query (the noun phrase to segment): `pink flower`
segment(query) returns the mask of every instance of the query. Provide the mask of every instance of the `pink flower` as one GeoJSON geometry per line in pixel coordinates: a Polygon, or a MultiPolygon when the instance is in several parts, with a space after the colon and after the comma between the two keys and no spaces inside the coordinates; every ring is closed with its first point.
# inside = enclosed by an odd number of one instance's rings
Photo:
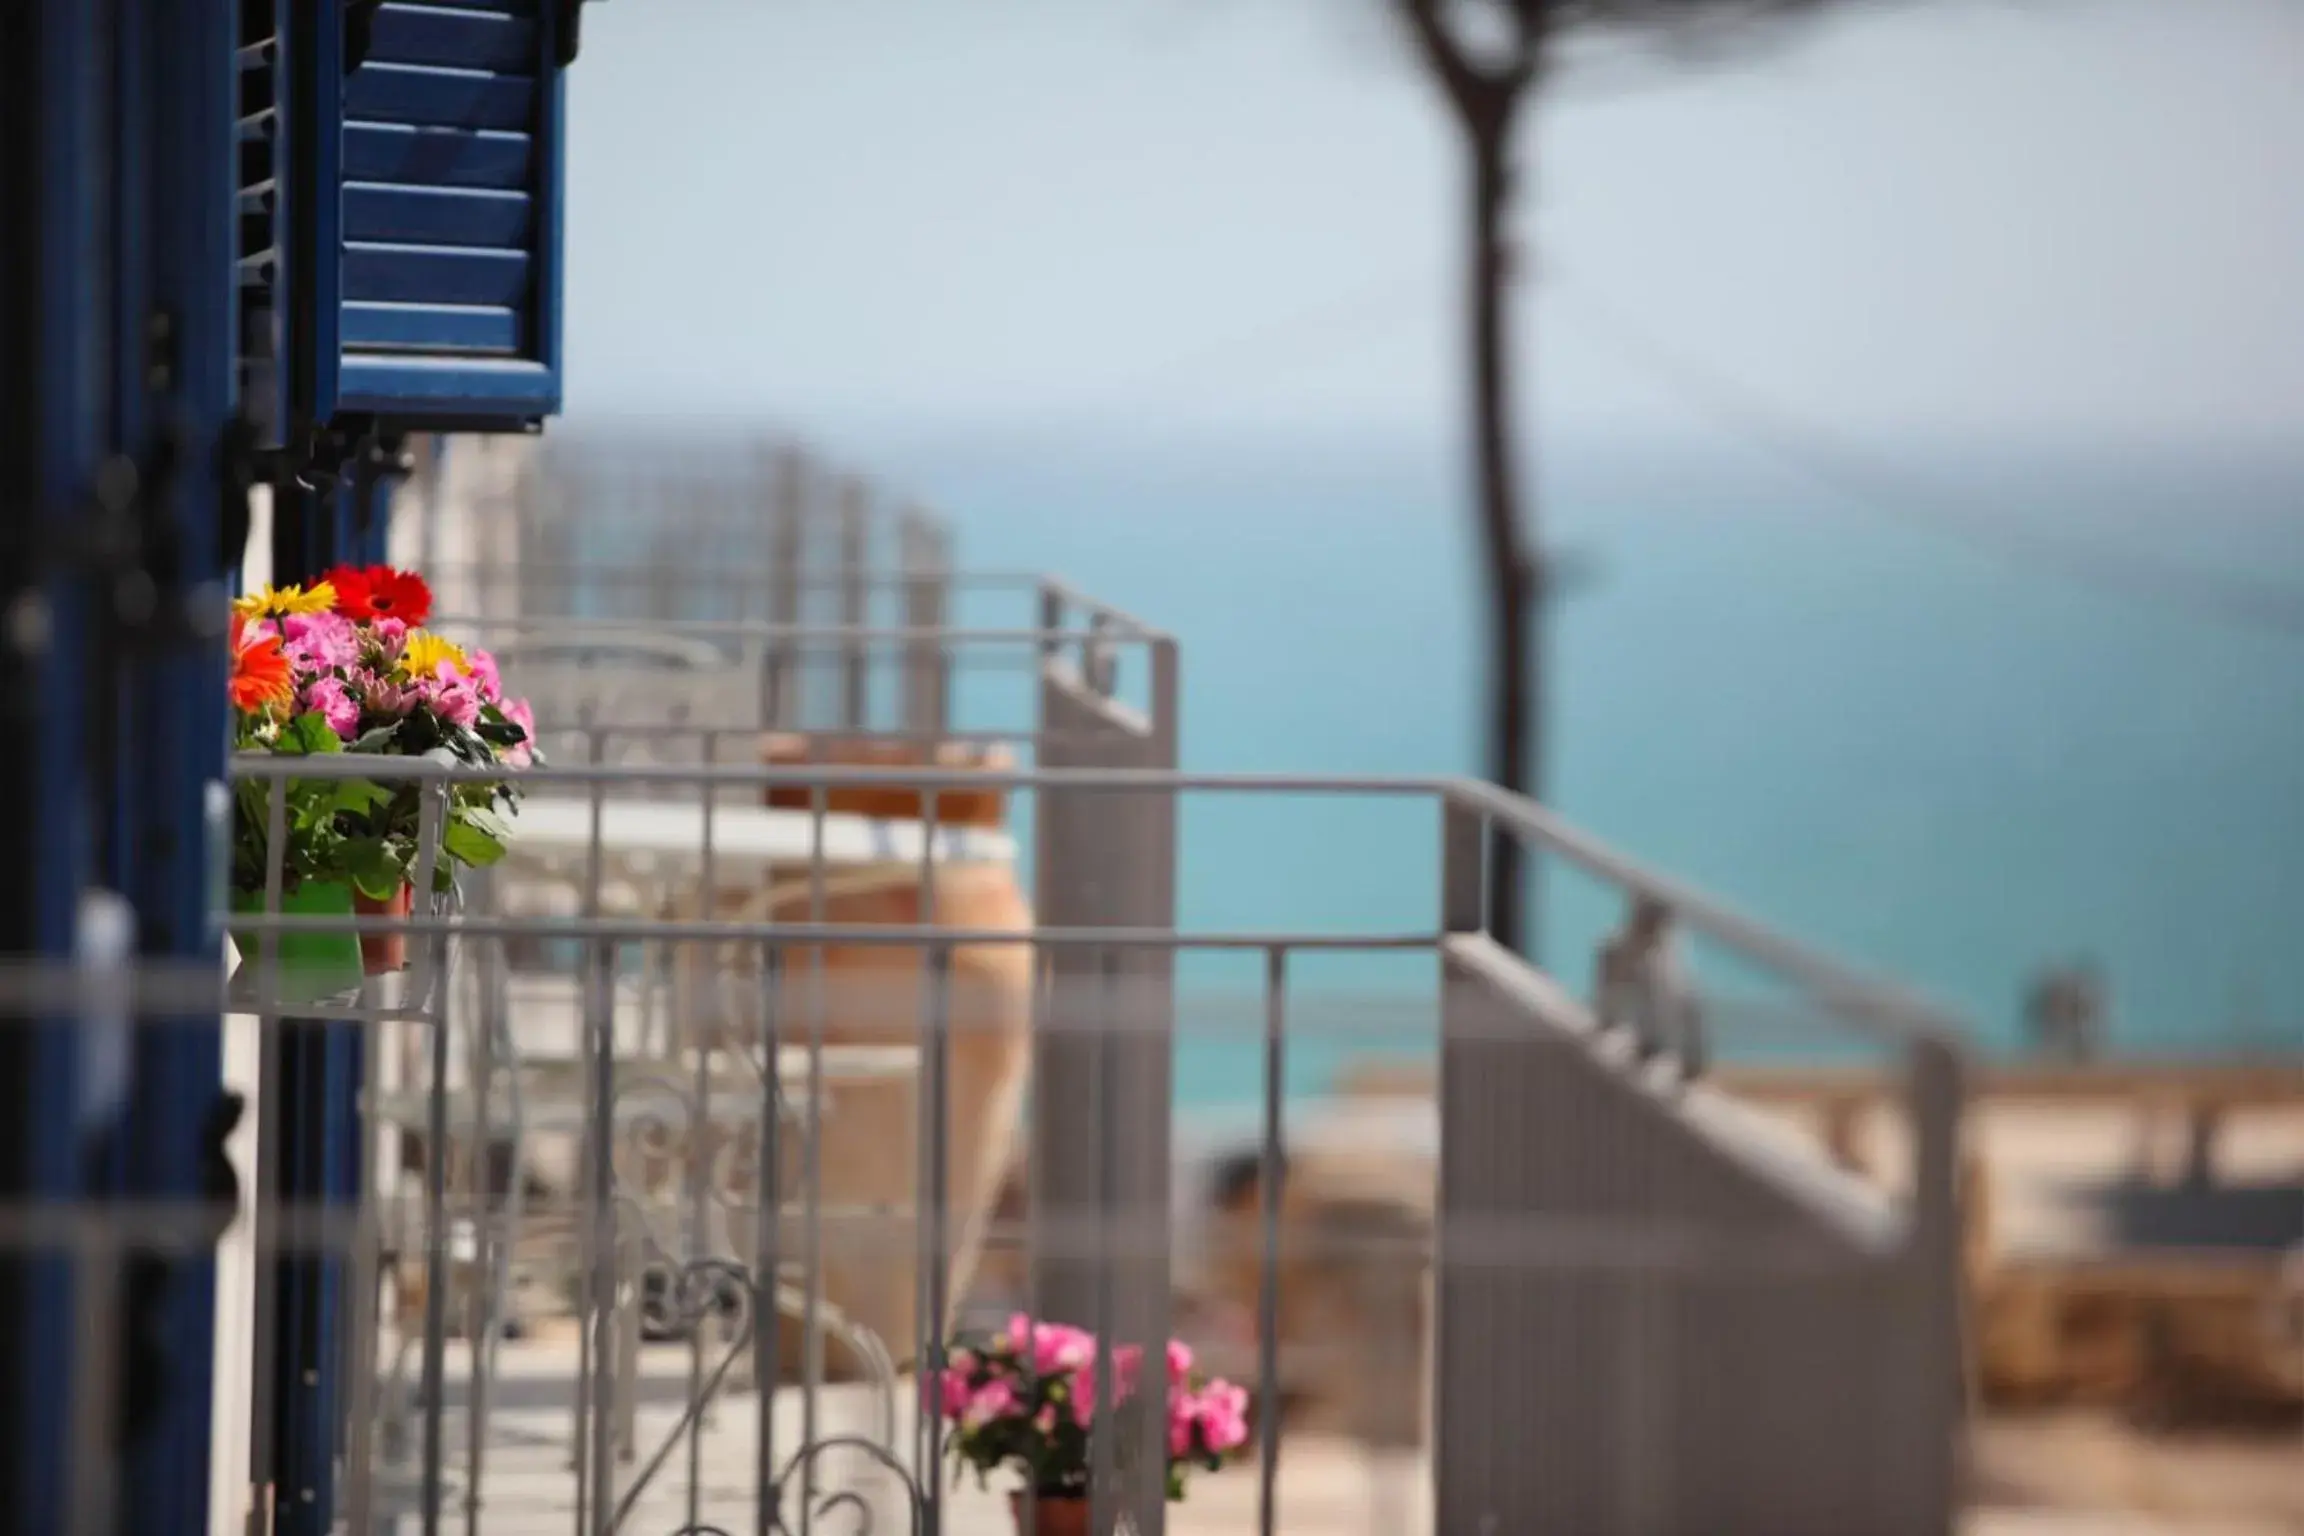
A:
{"type": "Polygon", "coordinates": [[[1009,1333],[1020,1353],[1029,1350],[1034,1375],[1045,1378],[1069,1374],[1093,1363],[1097,1351],[1094,1336],[1083,1330],[1059,1323],[1035,1323],[1020,1312],[1010,1319],[1009,1333]]]}
{"type": "Polygon", "coordinates": [[[1166,1358],[1169,1385],[1173,1388],[1186,1385],[1189,1381],[1195,1357],[1189,1345],[1181,1339],[1171,1339],[1167,1345],[1166,1358]]]}
{"type": "Polygon", "coordinates": [[[1033,1420],[1034,1428],[1044,1437],[1053,1435],[1056,1428],[1056,1413],[1053,1405],[1044,1405],[1033,1420]]]}
{"type": "Polygon", "coordinates": [[[469,675],[484,702],[497,703],[501,696],[501,683],[499,667],[493,655],[485,649],[474,647],[468,651],[469,675]]]}
{"type": "Polygon", "coordinates": [[[314,670],[325,671],[352,666],[358,660],[359,640],[353,624],[339,613],[290,614],[282,621],[289,655],[300,665],[314,670]]]}
{"type": "Polygon", "coordinates": [[[1021,1406],[1019,1398],[1011,1385],[1005,1380],[995,1379],[976,1391],[961,1412],[961,1424],[968,1429],[978,1429],[995,1420],[1013,1414],[1021,1406]]]}
{"type": "Polygon", "coordinates": [[[966,1411],[974,1398],[974,1391],[964,1371],[958,1369],[942,1373],[937,1392],[940,1414],[947,1419],[959,1419],[966,1411]]]}
{"type": "Polygon", "coordinates": [[[437,715],[450,723],[467,728],[477,725],[481,703],[480,696],[451,662],[441,662],[434,678],[418,685],[423,701],[437,715]]]}
{"type": "Polygon", "coordinates": [[[400,684],[384,673],[356,672],[351,677],[352,687],[370,713],[396,718],[404,716],[419,702],[417,690],[412,686],[400,684]]]}
{"type": "Polygon", "coordinates": [[[1245,1389],[1223,1381],[1216,1381],[1209,1384],[1192,1402],[1192,1415],[1207,1450],[1219,1454],[1229,1452],[1246,1443],[1249,1434],[1246,1416],[1248,1395],[1245,1389]]]}
{"type": "Polygon", "coordinates": [[[357,733],[361,709],[344,683],[336,677],[324,676],[311,683],[305,691],[306,708],[318,711],[335,734],[345,740],[350,741],[357,733]]]}
{"type": "Polygon", "coordinates": [[[506,750],[503,754],[504,761],[513,767],[527,767],[533,760],[535,732],[535,720],[530,706],[525,699],[508,698],[500,700],[499,707],[506,718],[523,730],[525,737],[521,743],[506,750]]]}
{"type": "Polygon", "coordinates": [[[1182,1458],[1192,1454],[1197,1423],[1195,1402],[1190,1396],[1180,1395],[1170,1399],[1167,1428],[1168,1450],[1171,1458],[1182,1458]]]}

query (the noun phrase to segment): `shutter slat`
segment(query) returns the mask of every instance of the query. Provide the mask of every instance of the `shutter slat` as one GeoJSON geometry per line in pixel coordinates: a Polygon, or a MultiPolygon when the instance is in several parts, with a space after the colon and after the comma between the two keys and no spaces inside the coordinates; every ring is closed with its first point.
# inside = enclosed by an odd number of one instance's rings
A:
{"type": "Polygon", "coordinates": [[[377,8],[370,23],[368,59],[380,62],[457,65],[467,67],[517,67],[530,64],[536,56],[535,21],[526,17],[504,13],[403,3],[386,3],[377,8]]]}
{"type": "Polygon", "coordinates": [[[352,241],[344,244],[343,291],[345,301],[376,300],[421,303],[521,305],[527,301],[530,254],[524,250],[494,250],[352,241]]]}
{"type": "Polygon", "coordinates": [[[531,225],[530,200],[526,192],[383,184],[356,180],[345,185],[343,211],[345,235],[349,240],[408,244],[504,248],[523,246],[531,225]]]}
{"type": "Polygon", "coordinates": [[[410,402],[436,401],[457,406],[491,402],[522,405],[538,399],[556,397],[552,369],[536,362],[471,358],[436,359],[372,352],[345,354],[341,370],[341,401],[345,409],[360,411],[403,409],[410,402]]]}
{"type": "Polygon", "coordinates": [[[395,349],[472,353],[516,353],[522,345],[524,329],[519,311],[505,306],[436,305],[355,302],[344,305],[341,335],[346,347],[354,349],[395,349]]]}
{"type": "Polygon", "coordinates": [[[474,129],[527,130],[533,118],[537,85],[532,75],[464,68],[368,63],[348,78],[343,98],[346,119],[474,129]]]}
{"type": "Polygon", "coordinates": [[[499,12],[531,17],[538,14],[541,0],[415,0],[420,4],[427,4],[437,8],[499,12]]]}
{"type": "Polygon", "coordinates": [[[526,133],[468,132],[395,124],[358,122],[346,125],[342,163],[347,177],[358,181],[397,182],[442,187],[524,188],[528,180],[532,153],[531,137],[526,133]]]}

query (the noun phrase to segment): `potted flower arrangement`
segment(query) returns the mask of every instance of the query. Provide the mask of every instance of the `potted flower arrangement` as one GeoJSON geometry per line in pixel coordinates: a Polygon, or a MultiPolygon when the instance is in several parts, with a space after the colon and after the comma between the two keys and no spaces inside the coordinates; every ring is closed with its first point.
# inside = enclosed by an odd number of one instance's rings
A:
{"type": "MultiPolygon", "coordinates": [[[[983,1339],[954,1341],[936,1388],[936,1407],[952,1427],[949,1448],[956,1470],[973,1469],[984,1486],[990,1473],[1005,1467],[1017,1472],[1029,1487],[1010,1494],[1020,1536],[1069,1536],[1087,1531],[1091,1436],[1098,1402],[1098,1341],[1084,1330],[1018,1315],[1005,1331],[983,1339]]],[[[1171,1501],[1183,1499],[1187,1475],[1194,1469],[1216,1471],[1249,1439],[1246,1390],[1196,1373],[1191,1348],[1172,1339],[1165,1358],[1166,1494],[1171,1501]]],[[[1112,1350],[1111,1409],[1122,1425],[1144,1410],[1141,1349],[1123,1345],[1112,1350]]]]}
{"type": "MultiPolygon", "coordinates": [[[[432,598],[421,576],[383,566],[337,569],[312,586],[269,587],[234,602],[229,689],[236,752],[296,756],[354,753],[430,758],[469,766],[517,769],[534,763],[532,715],[524,701],[504,695],[493,657],[422,629],[432,598]]],[[[290,780],[285,787],[282,911],[304,915],[409,914],[419,859],[422,793],[417,783],[351,779],[290,780]]],[[[433,874],[434,890],[449,891],[460,868],[485,866],[501,859],[517,792],[509,778],[453,785],[448,796],[433,874]]],[[[283,935],[278,951],[283,964],[301,972],[300,989],[326,983],[329,991],[405,964],[405,935],[387,934],[348,938],[331,935],[283,935]]],[[[243,779],[236,788],[231,893],[235,911],[261,910],[265,897],[272,782],[243,779]]]]}

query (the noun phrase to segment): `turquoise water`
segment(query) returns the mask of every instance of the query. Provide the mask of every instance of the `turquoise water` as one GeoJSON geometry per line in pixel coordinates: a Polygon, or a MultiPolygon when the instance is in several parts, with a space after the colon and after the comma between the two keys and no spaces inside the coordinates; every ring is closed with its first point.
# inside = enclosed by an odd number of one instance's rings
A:
{"type": "MultiPolygon", "coordinates": [[[[2173,601],[2078,581],[2050,554],[2070,541],[2249,584],[2304,611],[2304,458],[2139,451],[1906,453],[1931,479],[1909,514],[1851,501],[1726,444],[1556,449],[1542,475],[1551,536],[1589,570],[1556,621],[1551,798],[1568,816],[1625,850],[1831,952],[1912,983],[1964,1015],[1988,1048],[2015,1044],[2023,982],[2043,962],[2092,954],[2108,975],[2116,1045],[2139,1053],[2304,1050],[2304,633],[2219,621],[2173,601]],[[1931,509],[1999,522],[2003,536],[1977,547],[1931,509]]],[[[965,567],[1055,570],[1182,638],[1185,766],[1208,770],[1430,775],[1476,767],[1474,568],[1448,455],[1353,438],[1128,444],[881,435],[843,447],[956,524],[965,567]]],[[[1436,910],[1435,818],[1424,804],[1196,798],[1184,808],[1180,904],[1189,928],[1369,932],[1429,929],[1436,910]]],[[[1430,1052],[1430,963],[1395,955],[1292,962],[1290,1087],[1310,1092],[1354,1055],[1430,1052]]],[[[1239,955],[1189,957],[1179,1097],[1196,1108],[1253,1102],[1260,1092],[1261,961],[1239,955]]],[[[1593,886],[1565,879],[1547,892],[1545,956],[1574,982],[1621,908],[1593,886]]],[[[1026,655],[960,679],[962,723],[1022,728],[1032,717],[1026,655]]],[[[1722,1051],[1823,1051],[1830,1041],[1770,1008],[1722,1018],[1722,1051]]],[[[1028,626],[1028,600],[971,597],[955,617],[975,625],[1028,626]]],[[[1717,955],[1696,953],[1700,977],[1739,1000],[1774,1001],[1717,955]]]]}
{"type": "MultiPolygon", "coordinates": [[[[1906,526],[1727,447],[1662,459],[1620,449],[1558,455],[1544,480],[1554,540],[1584,558],[1591,576],[1557,620],[1552,799],[1576,822],[1813,943],[1906,980],[1960,1011],[1991,1047],[2015,1043],[2023,981],[2044,961],[2091,954],[2106,968],[2120,1048],[2218,1054],[2304,1047],[2304,634],[2241,625],[2074,579],[2030,546],[2045,533],[2304,596],[2304,462],[2206,456],[1975,455],[1933,472],[1962,516],[1999,516],[2019,538],[2015,558],[1983,552],[1926,521],[1906,526]]],[[[1182,637],[1187,768],[1425,774],[1475,766],[1473,566],[1444,458],[1335,443],[1105,450],[945,443],[878,458],[956,522],[968,565],[1053,568],[1182,637]]],[[[1436,879],[1430,811],[1397,805],[1233,802],[1187,807],[1181,873],[1184,922],[1202,928],[1412,929],[1431,923],[1436,879]]],[[[1352,1038],[1312,1031],[1291,1062],[1292,1087],[1310,1089],[1361,1050],[1429,1050],[1428,968],[1401,960],[1305,963],[1291,974],[1307,1019],[1349,1020],[1352,1038]]],[[[1252,1101],[1258,1084],[1256,961],[1189,961],[1188,977],[1233,999],[1189,1014],[1178,1069],[1186,1103],[1252,1101]]],[[[1546,954],[1573,978],[1618,907],[1569,881],[1548,906],[1546,954]]],[[[1728,1024],[1724,1049],[1810,1049],[1816,1039],[1748,1020],[1728,1024]]],[[[973,678],[963,699],[1014,695],[1013,680],[973,678]]]]}

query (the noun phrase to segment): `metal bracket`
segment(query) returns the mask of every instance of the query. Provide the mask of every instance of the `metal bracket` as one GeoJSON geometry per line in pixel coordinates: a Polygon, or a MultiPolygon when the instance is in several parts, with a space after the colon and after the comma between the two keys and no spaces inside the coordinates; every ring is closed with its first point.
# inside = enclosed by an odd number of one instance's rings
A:
{"type": "Polygon", "coordinates": [[[583,0],[559,0],[559,23],[557,33],[557,63],[563,68],[571,66],[579,55],[581,40],[581,16],[583,0]]]}

